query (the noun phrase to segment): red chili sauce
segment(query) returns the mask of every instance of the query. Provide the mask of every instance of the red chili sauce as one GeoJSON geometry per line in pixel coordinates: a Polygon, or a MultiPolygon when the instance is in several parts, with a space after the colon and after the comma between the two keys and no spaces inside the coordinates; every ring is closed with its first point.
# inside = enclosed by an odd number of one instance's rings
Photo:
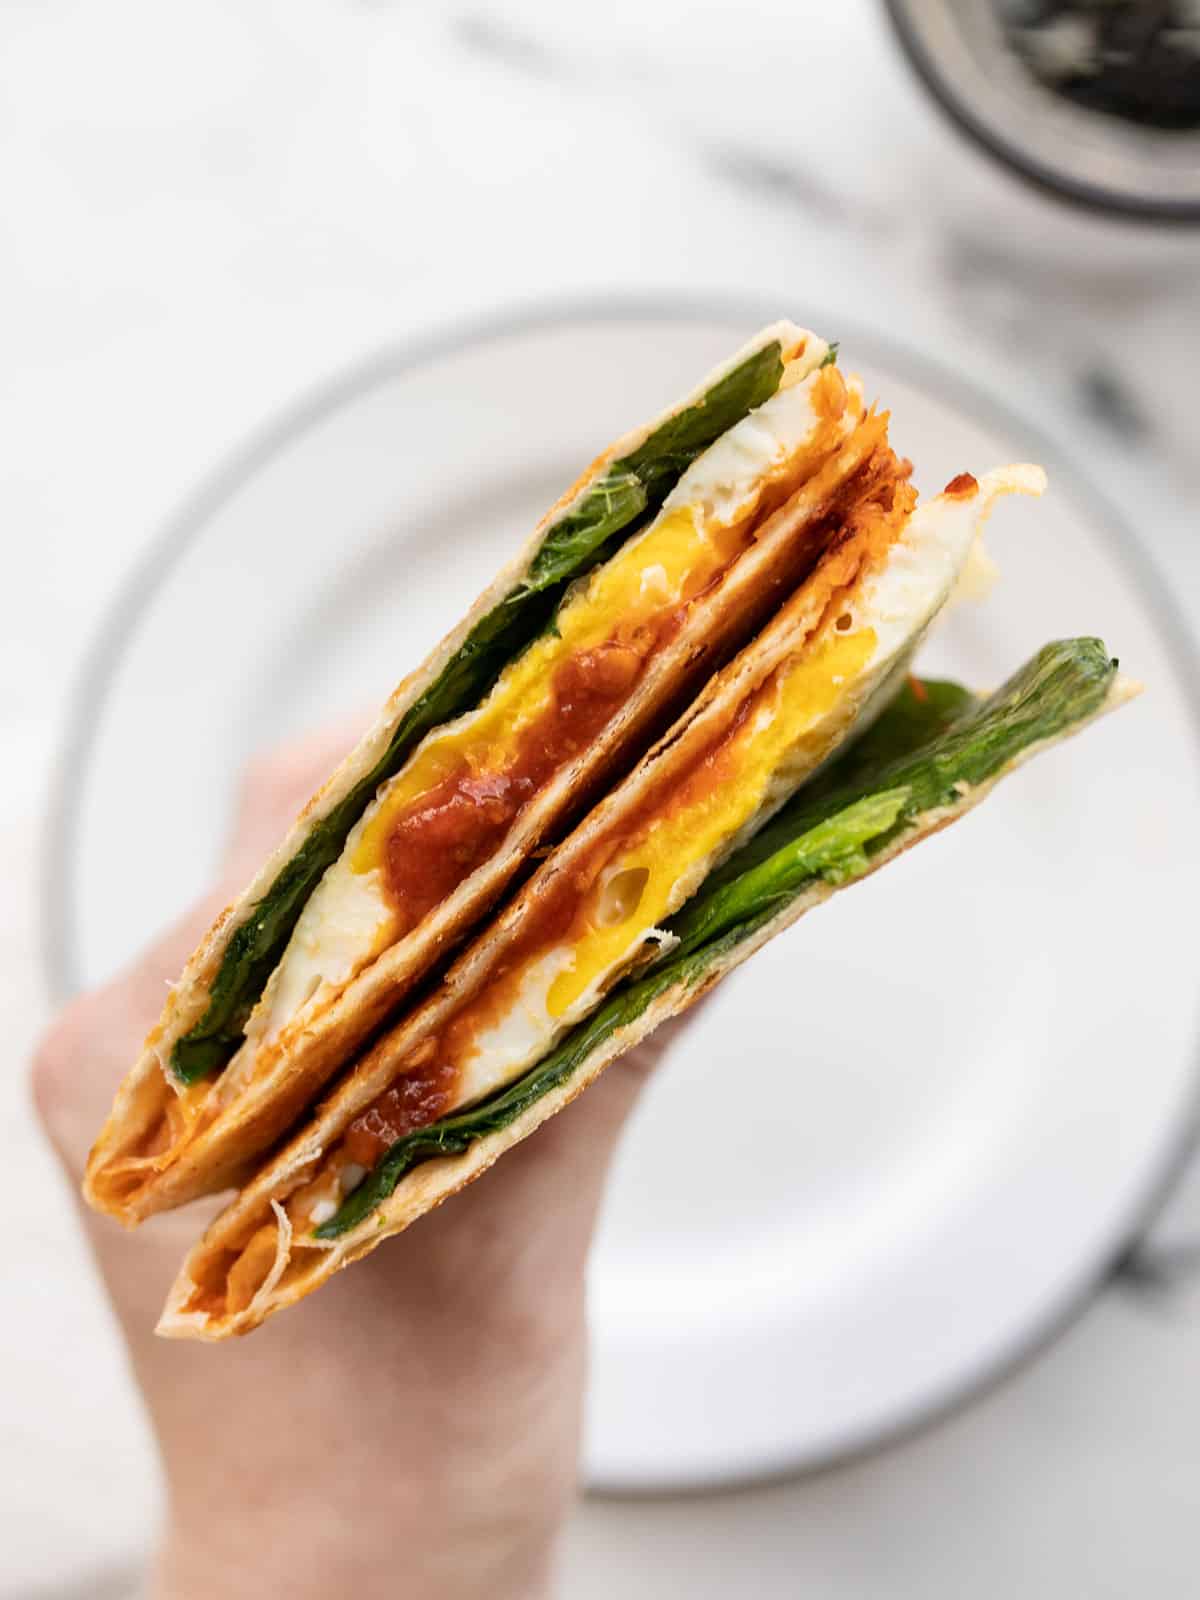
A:
{"type": "Polygon", "coordinates": [[[412,1070],[398,1080],[352,1123],[342,1143],[342,1152],[346,1159],[370,1169],[393,1143],[409,1132],[437,1121],[447,1108],[458,1073],[457,1063],[438,1049],[439,1040],[431,1040],[411,1058],[412,1070]]]}
{"type": "MultiPolygon", "coordinates": [[[[569,939],[574,922],[587,913],[590,891],[610,859],[653,818],[667,816],[677,805],[695,803],[704,793],[735,779],[727,762],[737,734],[762,696],[772,693],[770,678],[741,700],[726,722],[706,739],[696,740],[685,769],[670,764],[644,784],[635,807],[621,815],[526,901],[518,938],[508,947],[503,965],[479,993],[465,1003],[437,1038],[427,1039],[397,1067],[401,1076],[351,1124],[341,1147],[346,1158],[370,1169],[397,1139],[440,1118],[450,1105],[463,1060],[480,1030],[507,1009],[529,954],[569,939]]],[[[564,664],[557,675],[551,707],[520,743],[527,752],[536,728],[556,762],[588,736],[581,728],[597,728],[626,695],[647,655],[630,650],[634,665],[593,659],[626,647],[608,645],[564,664]],[[553,728],[556,714],[570,725],[571,733],[559,736],[553,728]]],[[[838,589],[854,584],[862,564],[870,558],[873,531],[884,518],[891,540],[910,511],[914,494],[896,501],[899,465],[889,451],[880,469],[845,487],[825,520],[839,528],[846,541],[819,572],[819,583],[831,590],[829,606],[841,604],[838,589]]],[[[515,759],[508,776],[545,768],[536,765],[537,743],[523,766],[515,759]]]]}
{"type": "Polygon", "coordinates": [[[699,794],[730,780],[724,759],[760,694],[769,691],[769,684],[745,699],[724,727],[697,749],[686,773],[673,771],[648,786],[633,814],[620,817],[615,828],[598,836],[568,870],[557,875],[528,903],[517,940],[507,952],[503,969],[456,1014],[438,1037],[427,1039],[399,1065],[402,1074],[350,1126],[341,1146],[346,1159],[371,1169],[391,1145],[411,1131],[434,1122],[448,1109],[464,1058],[481,1029],[507,1008],[530,953],[569,939],[574,922],[587,911],[588,892],[614,854],[645,827],[650,817],[665,817],[676,805],[694,802],[699,794]]]}
{"type": "Polygon", "coordinates": [[[500,846],[519,812],[560,769],[579,755],[599,734],[632,693],[654,649],[683,621],[678,613],[653,626],[642,625],[599,646],[566,659],[554,673],[547,708],[517,735],[509,759],[500,770],[478,773],[465,762],[392,822],[384,850],[385,887],[405,929],[414,927],[500,846]]]}

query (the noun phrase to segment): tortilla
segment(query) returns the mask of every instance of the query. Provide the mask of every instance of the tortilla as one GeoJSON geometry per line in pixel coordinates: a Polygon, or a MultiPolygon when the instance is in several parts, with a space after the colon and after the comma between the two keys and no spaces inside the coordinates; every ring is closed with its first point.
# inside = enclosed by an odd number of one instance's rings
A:
{"type": "MultiPolygon", "coordinates": [[[[996,731],[975,729],[957,770],[932,746],[926,770],[869,776],[848,799],[824,779],[799,787],[849,730],[859,731],[889,690],[961,566],[966,550],[960,527],[1005,489],[1040,487],[1036,469],[1009,469],[978,484],[961,478],[925,514],[922,538],[937,556],[939,540],[954,557],[938,591],[913,612],[872,675],[835,685],[820,748],[788,744],[788,757],[760,793],[749,825],[735,816],[720,849],[707,855],[670,905],[665,927],[648,928],[623,970],[609,966],[597,991],[585,991],[542,1057],[513,1081],[407,1135],[422,1154],[412,1170],[398,1169],[390,1191],[388,1166],[407,1145],[399,1138],[333,1215],[317,1215],[313,1198],[337,1149],[389,1085],[412,1073],[429,1040],[437,1041],[476,1004],[493,1008],[554,894],[576,895],[596,849],[642,813],[656,833],[670,834],[665,820],[715,733],[731,729],[788,662],[821,663],[855,594],[897,594],[914,581],[915,517],[883,541],[862,531],[833,544],[814,573],[757,640],[709,684],[690,711],[537,873],[492,927],[458,961],[437,993],[369,1050],[314,1118],[253,1180],[193,1251],[170,1297],[159,1331],[169,1335],[217,1339],[247,1331],[455,1191],[582,1090],[607,1064],[812,906],[970,809],[1004,771],[1120,698],[1112,664],[1095,640],[1050,648],[1019,683],[990,704],[996,731]],[[778,833],[789,815],[807,842],[809,876],[774,889],[753,917],[730,920],[740,890],[775,871],[794,843],[778,833]],[[771,818],[798,787],[801,793],[773,824],[771,818]],[[1061,683],[1073,670],[1080,683],[1068,694],[1061,683]]],[[[747,748],[771,738],[754,723],[747,748]]],[[[845,775],[857,757],[853,749],[836,767],[845,775]]]]}
{"type": "MultiPolygon", "coordinates": [[[[886,424],[863,416],[860,391],[840,380],[826,343],[788,323],[769,327],[671,411],[610,447],[544,519],[520,557],[495,580],[464,620],[394,694],[373,727],[308,806],[252,883],[219,918],[189,962],[123,1085],[89,1160],[84,1189],[89,1203],[129,1224],[239,1180],[436,964],[443,961],[496,902],[524,864],[639,754],[699,683],[759,626],[817,557],[832,504],[880,446],[886,424]],[[299,924],[380,786],[375,781],[409,722],[417,722],[405,761],[416,762],[429,740],[458,725],[427,711],[431,695],[496,642],[479,638],[510,603],[534,593],[568,605],[585,510],[600,500],[608,568],[663,521],[634,529],[613,556],[611,542],[626,512],[634,518],[663,501],[709,459],[698,444],[736,437],[739,418],[754,424],[767,404],[798,381],[812,389],[813,436],[754,481],[760,500],[741,547],[709,587],[689,601],[684,622],[650,657],[631,694],[580,751],[553,771],[486,855],[408,929],[271,1034],[260,1025],[299,924]],[[229,970],[252,977],[239,1010],[229,999],[229,970]],[[645,473],[649,488],[630,467],[658,449],[645,473]],[[337,848],[331,853],[322,840],[334,822],[337,848]],[[281,883],[291,910],[276,918],[281,883]],[[355,820],[342,827],[338,817],[358,804],[355,820]]],[[[492,683],[522,651],[503,637],[492,683]]]]}

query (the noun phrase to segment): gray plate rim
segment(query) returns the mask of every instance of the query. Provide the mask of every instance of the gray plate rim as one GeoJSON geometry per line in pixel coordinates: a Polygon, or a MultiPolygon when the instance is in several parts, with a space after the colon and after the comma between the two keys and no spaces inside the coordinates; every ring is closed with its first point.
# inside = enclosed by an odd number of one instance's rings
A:
{"type": "MultiPolygon", "coordinates": [[[[208,471],[160,527],[131,569],[79,659],[51,774],[40,849],[40,948],[44,975],[55,1004],[63,1003],[81,987],[78,941],[73,914],[80,803],[103,709],[127,634],[184,551],[202,535],[208,520],[270,461],[346,404],[376,386],[470,347],[576,323],[744,320],[748,330],[777,319],[780,308],[757,295],[648,295],[567,296],[537,308],[502,308],[386,346],[307,389],[208,471]]],[[[1160,623],[1167,653],[1185,696],[1196,749],[1200,756],[1200,646],[1152,556],[1111,502],[1075,469],[1073,454],[1039,418],[1032,422],[995,395],[922,351],[843,316],[822,319],[818,306],[799,318],[814,327],[836,324],[841,342],[941,394],[982,423],[1025,435],[1070,487],[1160,623]]],[[[733,1477],[717,1486],[593,1491],[609,1498],[699,1496],[784,1481],[872,1455],[917,1435],[999,1387],[1073,1326],[1119,1270],[1162,1209],[1200,1142],[1200,1038],[1193,1049],[1193,1081],[1188,1106],[1141,1203],[1133,1209],[1096,1270],[989,1365],[901,1422],[794,1464],[733,1477]]]]}

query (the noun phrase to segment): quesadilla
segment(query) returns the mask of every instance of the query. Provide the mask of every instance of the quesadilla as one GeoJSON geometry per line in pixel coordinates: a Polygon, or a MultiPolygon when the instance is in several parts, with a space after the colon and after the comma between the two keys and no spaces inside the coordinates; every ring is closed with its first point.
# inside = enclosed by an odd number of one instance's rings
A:
{"type": "Polygon", "coordinates": [[[884,459],[896,495],[907,495],[906,468],[887,452],[885,420],[866,414],[859,385],[843,378],[827,343],[788,322],[769,327],[679,405],[603,453],[544,519],[515,563],[499,575],[464,620],[395,692],[376,723],[304,811],[253,882],[219,918],[187,965],[123,1086],[89,1160],[84,1191],[90,1203],[129,1224],[242,1178],[433,969],[447,960],[537,852],[561,834],[603,787],[628,769],[704,680],[746,642],[812,568],[838,527],[837,507],[884,459]]]}
{"type": "Polygon", "coordinates": [[[1047,647],[994,696],[982,701],[952,685],[913,683],[897,697],[914,649],[967,567],[982,520],[999,494],[1042,490],[1041,469],[1017,466],[977,479],[964,473],[918,509],[903,465],[882,446],[846,487],[816,566],[753,641],[709,682],[683,716],[544,862],[429,994],[364,1050],[316,1112],[246,1186],[193,1250],[171,1292],[159,1332],[214,1340],[250,1330],[458,1190],[572,1099],[611,1062],[810,908],[965,812],[1012,766],[1049,742],[1062,738],[1130,692],[1099,640],[1074,640],[1047,647]]]}

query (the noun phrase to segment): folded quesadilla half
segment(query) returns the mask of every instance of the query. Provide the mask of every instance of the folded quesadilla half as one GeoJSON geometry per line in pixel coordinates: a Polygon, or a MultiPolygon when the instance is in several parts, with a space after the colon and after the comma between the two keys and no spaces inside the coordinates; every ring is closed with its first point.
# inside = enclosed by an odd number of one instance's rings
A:
{"type": "Polygon", "coordinates": [[[901,487],[907,470],[887,452],[885,419],[866,414],[858,384],[844,380],[827,343],[788,322],[767,329],[672,410],[607,450],[543,520],[518,560],[499,576],[462,623],[397,690],[374,726],[309,805],[256,878],[216,922],[190,961],[117,1098],[89,1160],[84,1189],[90,1203],[130,1224],[243,1177],[429,972],[447,959],[535,853],[561,833],[603,786],[627,770],[705,678],[740,647],[817,564],[838,527],[838,508],[886,455],[889,478],[901,487]]]}
{"type": "Polygon", "coordinates": [[[1098,640],[1050,645],[989,700],[980,700],[948,684],[903,684],[913,649],[965,570],[983,518],[999,494],[1042,490],[1039,468],[1008,468],[978,480],[966,473],[918,509],[904,467],[881,442],[839,495],[816,565],[753,641],[709,682],[681,718],[536,871],[431,992],[367,1048],[312,1117],[252,1179],[192,1252],[172,1290],[159,1332],[214,1340],[250,1330],[463,1186],[584,1088],[605,1066],[812,906],[965,812],[1016,762],[1075,729],[1130,692],[1098,640]]]}

